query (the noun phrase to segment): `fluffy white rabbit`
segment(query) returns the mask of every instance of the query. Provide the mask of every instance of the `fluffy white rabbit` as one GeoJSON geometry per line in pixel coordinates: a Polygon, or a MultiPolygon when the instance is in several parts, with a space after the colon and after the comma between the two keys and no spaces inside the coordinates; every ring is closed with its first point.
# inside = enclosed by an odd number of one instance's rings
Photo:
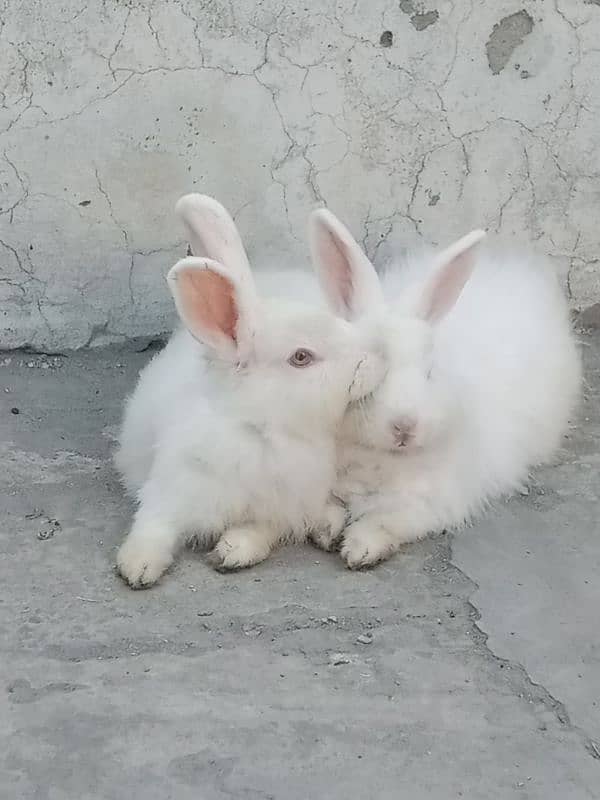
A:
{"type": "Polygon", "coordinates": [[[382,358],[369,351],[358,327],[324,310],[315,310],[286,301],[259,298],[241,240],[229,213],[215,200],[197,194],[182,197],[176,209],[187,229],[193,252],[204,256],[181,259],[170,271],[167,280],[184,326],[142,372],[136,390],[128,402],[115,461],[129,490],[137,495],[139,505],[131,531],[118,552],[117,567],[131,587],[150,587],[168,567],[187,536],[207,545],[217,543],[209,557],[216,568],[237,569],[263,561],[280,538],[302,539],[313,528],[341,531],[345,511],[328,497],[335,478],[335,433],[349,402],[370,392],[383,375],[382,358]]]}
{"type": "MultiPolygon", "coordinates": [[[[484,232],[474,231],[441,253],[389,268],[380,278],[347,229],[327,210],[314,211],[310,224],[311,252],[331,307],[351,321],[358,320],[379,339],[390,367],[384,380],[368,401],[356,403],[346,417],[339,441],[339,477],[335,492],[349,507],[351,521],[344,533],[340,554],[350,569],[370,566],[391,556],[400,545],[467,522],[492,500],[521,486],[532,466],[548,460],[559,445],[577,401],[581,380],[580,358],[571,329],[567,304],[550,264],[522,258],[497,259],[475,251],[484,232]]],[[[331,532],[322,532],[314,540],[327,550],[336,544],[331,532]]]]}

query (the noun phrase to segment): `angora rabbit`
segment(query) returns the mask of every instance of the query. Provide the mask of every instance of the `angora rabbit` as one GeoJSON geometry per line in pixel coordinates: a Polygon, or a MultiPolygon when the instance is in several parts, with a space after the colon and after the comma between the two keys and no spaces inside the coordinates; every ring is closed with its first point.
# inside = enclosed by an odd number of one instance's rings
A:
{"type": "MultiPolygon", "coordinates": [[[[402,544],[468,521],[491,500],[520,486],[532,466],[548,460],[559,444],[578,397],[581,379],[580,359],[571,329],[567,304],[550,265],[521,258],[497,259],[475,252],[483,233],[476,230],[437,255],[387,270],[380,279],[351,234],[329,211],[319,210],[311,216],[311,248],[322,286],[332,309],[350,321],[358,321],[378,340],[390,367],[384,380],[368,400],[355,403],[345,419],[339,441],[339,477],[335,493],[349,506],[351,522],[345,531],[340,554],[350,569],[369,566],[389,557],[402,544]]],[[[330,550],[336,543],[332,531],[321,531],[313,537],[320,546],[330,550]]]]}
{"type": "Polygon", "coordinates": [[[311,528],[339,532],[344,524],[344,510],[328,497],[335,478],[335,433],[349,402],[364,398],[382,377],[383,363],[377,352],[371,352],[358,327],[326,311],[314,310],[286,301],[259,298],[241,240],[230,215],[212,198],[190,194],[179,201],[176,211],[185,223],[194,253],[204,256],[184,258],[171,269],[167,280],[185,329],[175,333],[165,349],[142,371],[136,390],[127,405],[116,462],[127,487],[138,496],[139,505],[131,531],[118,552],[117,567],[131,587],[150,587],[171,564],[178,547],[190,535],[204,544],[216,544],[210,557],[214,567],[235,570],[264,560],[280,537],[303,539],[311,528]]]}

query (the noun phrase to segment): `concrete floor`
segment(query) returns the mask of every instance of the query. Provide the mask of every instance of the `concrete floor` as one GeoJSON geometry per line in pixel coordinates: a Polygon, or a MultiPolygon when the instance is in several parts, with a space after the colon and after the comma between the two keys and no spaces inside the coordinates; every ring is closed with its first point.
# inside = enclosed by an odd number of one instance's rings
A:
{"type": "Polygon", "coordinates": [[[114,553],[132,513],[111,469],[109,456],[123,398],[149,354],[114,348],[54,358],[16,353],[0,358],[0,426],[2,515],[0,597],[1,661],[0,796],[14,800],[217,800],[235,798],[291,800],[358,798],[426,800],[524,798],[571,800],[600,797],[600,532],[599,528],[600,338],[583,337],[588,383],[585,406],[561,463],[536,475],[527,493],[501,505],[483,521],[457,537],[442,535],[409,547],[392,561],[366,574],[346,572],[338,558],[309,548],[287,549],[253,570],[225,576],[212,572],[197,554],[188,553],[153,591],[132,593],[113,573],[114,553]]]}

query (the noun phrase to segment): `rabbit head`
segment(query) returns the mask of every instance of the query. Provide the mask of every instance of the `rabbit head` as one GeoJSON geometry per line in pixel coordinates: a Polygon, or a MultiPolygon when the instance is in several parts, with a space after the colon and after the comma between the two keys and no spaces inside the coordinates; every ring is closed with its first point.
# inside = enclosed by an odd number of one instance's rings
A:
{"type": "Polygon", "coordinates": [[[194,339],[200,343],[217,385],[222,389],[222,403],[243,408],[246,416],[295,430],[301,435],[311,435],[311,429],[330,427],[340,421],[349,402],[357,401],[373,390],[383,373],[383,362],[378,353],[369,349],[368,340],[359,327],[330,313],[278,300],[259,297],[244,248],[234,222],[224,208],[213,199],[199,195],[187,195],[180,200],[176,209],[187,230],[194,256],[179,261],[169,272],[168,281],[180,318],[194,339]]]}
{"type": "Polygon", "coordinates": [[[386,304],[376,271],[344,225],[329,211],[322,209],[312,213],[309,228],[312,258],[330,308],[363,328],[363,336],[370,336],[373,349],[378,347],[387,365],[386,377],[369,397],[350,406],[344,421],[344,435],[358,443],[387,450],[407,453],[426,446],[446,431],[452,408],[452,400],[437,368],[432,368],[437,325],[454,306],[475,265],[475,247],[485,234],[476,230],[438,254],[426,278],[392,305],[386,304]]]}

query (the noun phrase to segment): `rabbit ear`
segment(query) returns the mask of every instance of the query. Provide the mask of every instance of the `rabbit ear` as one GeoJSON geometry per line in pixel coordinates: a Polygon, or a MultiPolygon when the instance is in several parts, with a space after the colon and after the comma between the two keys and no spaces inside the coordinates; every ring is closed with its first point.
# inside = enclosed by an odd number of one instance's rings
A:
{"type": "Polygon", "coordinates": [[[309,221],[309,237],[312,260],[323,290],[331,308],[337,314],[349,320],[353,320],[383,303],[383,297],[379,279],[373,266],[348,230],[332,213],[325,209],[319,209],[311,214],[309,221]]]}
{"type": "Polygon", "coordinates": [[[251,280],[250,265],[241,239],[235,223],[225,208],[213,198],[195,193],[182,196],[175,206],[175,212],[182,221],[186,229],[194,256],[210,258],[223,265],[234,274],[251,280]]]}
{"type": "Polygon", "coordinates": [[[419,316],[432,323],[440,321],[454,306],[472,273],[475,266],[477,245],[487,235],[481,230],[474,230],[444,250],[436,259],[437,267],[434,271],[433,275],[426,284],[419,301],[419,316]]]}
{"type": "Polygon", "coordinates": [[[168,272],[167,281],[175,302],[179,316],[194,338],[211,347],[222,357],[233,361],[246,359],[250,351],[256,316],[255,298],[252,293],[247,292],[243,284],[222,265],[209,259],[190,257],[181,260],[168,272]]]}

